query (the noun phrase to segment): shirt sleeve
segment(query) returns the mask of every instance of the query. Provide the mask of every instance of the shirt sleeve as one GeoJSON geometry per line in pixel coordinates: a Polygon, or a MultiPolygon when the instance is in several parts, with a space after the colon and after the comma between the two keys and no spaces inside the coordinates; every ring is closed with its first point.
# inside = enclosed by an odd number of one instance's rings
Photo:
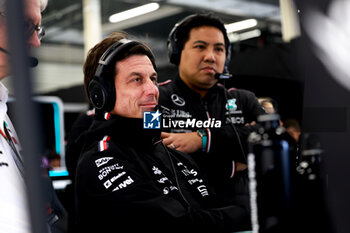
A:
{"type": "Polygon", "coordinates": [[[246,156],[248,152],[248,145],[247,140],[251,132],[256,131],[257,127],[255,126],[245,126],[244,124],[254,121],[256,122],[258,116],[265,113],[264,109],[262,108],[255,95],[251,92],[243,90],[233,90],[228,93],[229,98],[235,97],[237,100],[237,104],[243,113],[244,120],[243,124],[235,123],[224,124],[219,128],[207,129],[208,133],[207,146],[207,153],[211,154],[220,155],[219,159],[216,155],[216,163],[220,165],[221,169],[218,169],[218,175],[221,173],[223,177],[227,178],[228,177],[232,178],[234,176],[237,162],[247,163],[246,156]]]}

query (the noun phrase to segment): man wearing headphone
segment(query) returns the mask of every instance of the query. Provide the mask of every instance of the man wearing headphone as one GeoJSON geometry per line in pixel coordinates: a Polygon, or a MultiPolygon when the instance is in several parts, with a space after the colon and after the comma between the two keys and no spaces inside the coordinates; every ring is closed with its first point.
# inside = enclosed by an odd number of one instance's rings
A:
{"type": "Polygon", "coordinates": [[[190,154],[195,160],[201,169],[205,171],[219,195],[228,202],[243,206],[249,210],[249,197],[246,168],[247,138],[254,127],[249,125],[254,123],[259,115],[265,113],[254,94],[248,91],[232,89],[228,90],[222,85],[218,83],[218,79],[226,79],[230,77],[227,67],[230,59],[230,44],[223,21],[210,14],[194,14],[183,19],[171,30],[168,40],[168,46],[170,62],[178,66],[178,77],[174,80],[169,80],[160,84],[160,104],[170,109],[170,114],[162,117],[167,119],[169,127],[165,128],[162,137],[166,146],[190,154]],[[181,121],[186,127],[181,127],[181,121]],[[185,122],[194,123],[185,125],[185,122]]]}
{"type": "Polygon", "coordinates": [[[125,34],[115,33],[102,41],[89,51],[84,66],[84,82],[90,101],[96,110],[95,118],[89,130],[85,136],[86,140],[78,163],[76,175],[76,187],[78,228],[83,232],[232,232],[249,228],[249,214],[245,209],[237,206],[224,206],[219,203],[212,192],[205,179],[200,173],[196,165],[189,156],[165,146],[160,138],[160,129],[144,129],[142,116],[147,113],[151,115],[151,119],[158,119],[160,112],[155,110],[158,100],[157,74],[153,53],[145,44],[134,40],[129,40],[125,34]]]}

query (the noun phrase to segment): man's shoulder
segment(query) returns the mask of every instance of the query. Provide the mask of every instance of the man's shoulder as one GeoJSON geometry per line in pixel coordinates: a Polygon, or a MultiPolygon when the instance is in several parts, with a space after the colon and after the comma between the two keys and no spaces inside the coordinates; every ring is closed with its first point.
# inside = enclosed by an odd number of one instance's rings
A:
{"type": "Polygon", "coordinates": [[[255,97],[255,93],[249,90],[245,89],[241,89],[233,87],[229,88],[228,87],[227,92],[228,92],[230,96],[235,97],[247,97],[247,98],[251,97],[255,97]]]}
{"type": "Polygon", "coordinates": [[[129,156],[128,157],[128,153],[131,147],[127,144],[118,141],[117,137],[114,135],[103,135],[98,137],[94,140],[89,142],[85,147],[81,155],[80,163],[89,164],[89,166],[93,165],[99,161],[113,160],[114,161],[126,162],[127,163],[134,160],[129,156]]]}
{"type": "Polygon", "coordinates": [[[134,177],[134,173],[128,162],[121,160],[114,154],[112,154],[107,151],[101,152],[96,152],[89,155],[85,153],[89,157],[82,160],[78,166],[76,180],[78,189],[82,192],[88,192],[99,195],[102,194],[108,194],[113,192],[119,189],[124,188],[133,182],[134,177]]]}
{"type": "Polygon", "coordinates": [[[103,180],[105,176],[113,171],[122,171],[126,162],[120,155],[121,155],[120,151],[115,150],[115,146],[110,145],[114,142],[109,142],[109,136],[105,136],[98,141],[93,142],[89,147],[84,150],[81,155],[78,163],[78,167],[77,171],[78,175],[87,177],[92,176],[95,178],[97,177],[99,181],[103,180]],[[108,170],[108,172],[104,173],[105,170],[108,170]]]}
{"type": "Polygon", "coordinates": [[[158,83],[159,91],[164,94],[169,93],[173,91],[175,87],[174,82],[174,81],[170,79],[168,80],[167,80],[163,82],[158,83]]]}
{"type": "Polygon", "coordinates": [[[169,100],[170,102],[171,97],[173,94],[178,92],[174,81],[170,79],[169,80],[162,82],[158,84],[159,88],[159,104],[166,105],[170,104],[169,100]]]}
{"type": "Polygon", "coordinates": [[[89,167],[88,169],[92,166],[93,168],[94,161],[107,156],[106,155],[106,154],[110,154],[109,147],[110,149],[110,136],[106,135],[105,136],[97,137],[94,140],[86,141],[83,149],[78,163],[79,163],[80,167],[89,167]]]}
{"type": "Polygon", "coordinates": [[[173,80],[169,79],[168,80],[158,83],[158,86],[161,88],[165,88],[172,85],[169,85],[173,83],[173,80]]]}

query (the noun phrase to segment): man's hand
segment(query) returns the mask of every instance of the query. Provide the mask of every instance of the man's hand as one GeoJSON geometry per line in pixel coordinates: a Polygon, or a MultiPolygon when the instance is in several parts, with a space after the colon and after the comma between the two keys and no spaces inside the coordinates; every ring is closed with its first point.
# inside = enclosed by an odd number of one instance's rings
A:
{"type": "Polygon", "coordinates": [[[247,123],[243,126],[253,126],[257,124],[255,123],[257,122],[253,121],[249,123],[247,123]]]}
{"type": "Polygon", "coordinates": [[[163,143],[170,148],[172,148],[181,151],[185,153],[192,153],[197,151],[201,149],[202,147],[202,141],[201,137],[196,133],[198,132],[182,133],[170,133],[162,132],[161,135],[162,140],[163,138],[163,143]]]}
{"type": "Polygon", "coordinates": [[[247,165],[243,163],[239,162],[237,162],[236,169],[236,171],[245,171],[243,170],[247,169],[247,165]]]}

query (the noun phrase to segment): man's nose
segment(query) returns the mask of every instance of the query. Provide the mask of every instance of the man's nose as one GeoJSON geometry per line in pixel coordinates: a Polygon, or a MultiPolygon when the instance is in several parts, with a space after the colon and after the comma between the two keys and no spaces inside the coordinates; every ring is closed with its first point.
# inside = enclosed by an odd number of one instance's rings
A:
{"type": "Polygon", "coordinates": [[[209,62],[215,62],[216,59],[214,51],[211,49],[207,49],[205,53],[204,61],[209,62]]]}
{"type": "Polygon", "coordinates": [[[146,95],[150,95],[155,96],[157,95],[159,91],[157,86],[156,83],[155,84],[152,80],[148,80],[144,85],[146,86],[144,86],[144,90],[146,94],[146,95]]]}
{"type": "Polygon", "coordinates": [[[37,35],[37,33],[35,30],[34,33],[30,36],[28,40],[28,44],[32,47],[36,48],[40,46],[41,44],[41,43],[37,35]]]}

